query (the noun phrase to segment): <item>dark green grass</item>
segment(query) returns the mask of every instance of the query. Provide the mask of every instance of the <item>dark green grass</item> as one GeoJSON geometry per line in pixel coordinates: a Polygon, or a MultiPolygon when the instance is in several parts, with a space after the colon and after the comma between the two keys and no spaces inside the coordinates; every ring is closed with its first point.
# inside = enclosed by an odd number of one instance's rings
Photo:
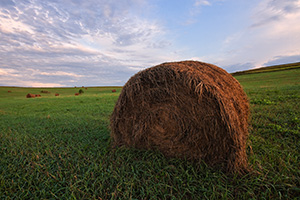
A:
{"type": "Polygon", "coordinates": [[[251,104],[252,118],[249,143],[253,146],[248,148],[249,162],[257,174],[249,174],[243,177],[232,175],[227,175],[216,169],[211,169],[203,163],[193,163],[183,160],[166,158],[158,152],[121,148],[111,149],[110,145],[109,118],[120,91],[119,87],[116,94],[111,92],[112,88],[88,88],[81,96],[73,96],[80,88],[47,89],[25,88],[12,88],[0,87],[0,199],[295,199],[300,195],[299,182],[300,177],[299,164],[299,109],[300,94],[299,69],[254,75],[237,76],[249,97],[251,104]],[[42,90],[48,90],[52,94],[42,94],[41,98],[28,99],[24,97],[28,92],[37,94],[42,90]],[[56,92],[60,93],[59,97],[53,96],[56,92]],[[9,89],[13,93],[6,93],[9,89]]]}

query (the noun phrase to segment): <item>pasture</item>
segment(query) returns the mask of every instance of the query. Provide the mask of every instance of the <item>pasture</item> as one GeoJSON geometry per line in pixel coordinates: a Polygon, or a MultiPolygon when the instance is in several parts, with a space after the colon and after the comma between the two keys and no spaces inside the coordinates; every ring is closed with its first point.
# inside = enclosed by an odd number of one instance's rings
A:
{"type": "Polygon", "coordinates": [[[0,87],[0,199],[133,199],[297,199],[300,194],[300,164],[299,160],[300,150],[300,68],[287,70],[254,74],[238,75],[234,77],[240,82],[248,96],[251,107],[251,121],[249,143],[247,150],[250,165],[255,172],[241,177],[233,175],[228,175],[218,170],[209,168],[205,163],[194,163],[184,160],[164,157],[160,152],[121,148],[112,149],[110,143],[109,118],[122,88],[114,87],[94,87],[83,89],[84,93],[77,96],[73,95],[83,88],[30,88],[0,87]],[[41,94],[41,97],[31,98],[25,98],[28,93],[41,94]],[[40,93],[46,89],[49,93],[40,93]],[[116,92],[111,91],[116,88],[116,92]]]}

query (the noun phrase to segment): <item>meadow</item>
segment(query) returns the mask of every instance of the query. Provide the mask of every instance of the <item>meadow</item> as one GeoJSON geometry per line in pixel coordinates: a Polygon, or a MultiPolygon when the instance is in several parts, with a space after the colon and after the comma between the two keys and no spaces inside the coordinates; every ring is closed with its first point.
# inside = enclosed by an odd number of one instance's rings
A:
{"type": "Polygon", "coordinates": [[[248,96],[251,107],[251,115],[249,144],[247,150],[250,165],[253,169],[253,173],[242,176],[226,174],[216,169],[212,169],[204,163],[195,163],[184,160],[164,157],[160,152],[122,148],[111,149],[110,142],[109,118],[122,88],[114,87],[94,87],[83,89],[84,93],[78,96],[73,95],[82,88],[32,88],[0,87],[0,199],[297,199],[300,195],[300,164],[299,160],[300,150],[300,68],[286,70],[261,73],[237,75],[235,77],[242,85],[248,96]],[[27,93],[42,94],[37,98],[25,98],[27,93]],[[45,90],[51,92],[46,94],[39,92],[45,90]],[[116,89],[117,93],[112,93],[112,89],[116,89]],[[61,96],[54,96],[57,92],[61,96]]]}

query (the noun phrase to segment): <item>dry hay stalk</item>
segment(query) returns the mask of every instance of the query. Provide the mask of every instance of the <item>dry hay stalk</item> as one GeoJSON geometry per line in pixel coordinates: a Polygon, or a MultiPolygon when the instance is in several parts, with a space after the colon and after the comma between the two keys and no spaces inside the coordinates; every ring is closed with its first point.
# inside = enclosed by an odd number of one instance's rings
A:
{"type": "Polygon", "coordinates": [[[247,163],[246,146],[248,135],[248,127],[249,105],[247,97],[242,88],[237,80],[224,70],[214,65],[195,61],[183,61],[181,62],[165,63],[142,71],[131,77],[122,90],[111,117],[111,135],[114,146],[126,146],[144,149],[159,149],[165,156],[185,158],[198,161],[202,160],[211,166],[218,166],[227,172],[233,172],[242,173],[247,172],[249,168],[247,163]]]}

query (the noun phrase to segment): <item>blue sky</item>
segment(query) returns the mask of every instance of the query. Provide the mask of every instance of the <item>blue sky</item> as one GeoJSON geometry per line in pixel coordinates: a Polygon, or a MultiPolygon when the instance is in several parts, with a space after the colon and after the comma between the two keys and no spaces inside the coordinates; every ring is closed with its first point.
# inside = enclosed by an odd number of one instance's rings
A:
{"type": "Polygon", "coordinates": [[[143,69],[165,62],[185,60],[197,60],[214,64],[230,72],[239,71],[264,66],[300,61],[300,0],[162,0],[84,0],[0,0],[0,86],[49,87],[98,86],[106,86],[123,85],[133,75],[143,69]]]}

